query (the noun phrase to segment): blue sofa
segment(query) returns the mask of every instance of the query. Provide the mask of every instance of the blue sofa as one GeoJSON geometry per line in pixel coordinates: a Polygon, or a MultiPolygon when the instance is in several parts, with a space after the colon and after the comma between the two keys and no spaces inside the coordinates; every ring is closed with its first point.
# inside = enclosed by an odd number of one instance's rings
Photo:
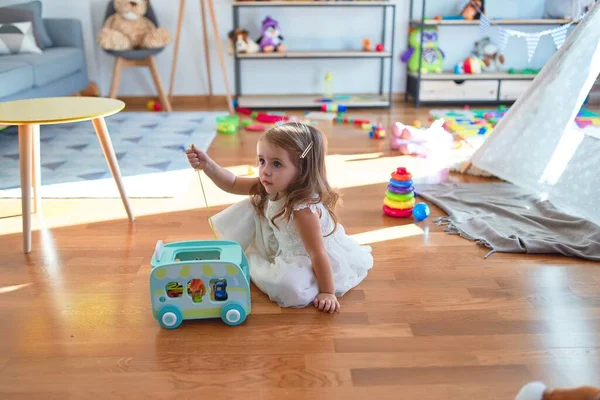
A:
{"type": "Polygon", "coordinates": [[[42,54],[26,54],[0,55],[0,102],[4,101],[44,97],[68,96],[76,93],[88,87],[88,78],[81,21],[73,19],[43,19],[44,25],[52,42],[52,47],[46,48],[42,54]]]}

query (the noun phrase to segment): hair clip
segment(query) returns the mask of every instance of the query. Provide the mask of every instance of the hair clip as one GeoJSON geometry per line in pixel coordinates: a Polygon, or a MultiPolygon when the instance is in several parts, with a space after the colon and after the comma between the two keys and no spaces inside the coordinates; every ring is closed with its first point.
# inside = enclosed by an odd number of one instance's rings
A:
{"type": "Polygon", "coordinates": [[[308,153],[312,148],[313,146],[313,142],[311,142],[304,151],[299,158],[304,159],[308,153]]]}

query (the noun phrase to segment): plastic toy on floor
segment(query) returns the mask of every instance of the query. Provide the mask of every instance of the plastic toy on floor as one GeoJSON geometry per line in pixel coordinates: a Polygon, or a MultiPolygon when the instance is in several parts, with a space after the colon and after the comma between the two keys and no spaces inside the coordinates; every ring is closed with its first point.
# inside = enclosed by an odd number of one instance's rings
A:
{"type": "Polygon", "coordinates": [[[390,149],[399,151],[403,155],[409,155],[423,157],[429,157],[440,153],[449,151],[453,145],[453,136],[444,129],[444,119],[438,119],[432,123],[430,127],[424,129],[402,124],[401,122],[396,122],[393,127],[390,143],[390,149]]]}
{"type": "Polygon", "coordinates": [[[573,388],[563,388],[551,390],[542,382],[530,382],[522,387],[522,388],[514,400],[600,400],[600,388],[588,386],[584,386],[573,388]]]}
{"type": "Polygon", "coordinates": [[[399,218],[405,218],[410,217],[413,213],[413,209],[415,205],[415,196],[413,184],[412,175],[406,168],[401,167],[392,173],[383,203],[383,212],[389,216],[399,218]]]}
{"type": "Polygon", "coordinates": [[[165,244],[160,239],[156,245],[151,263],[150,286],[152,309],[153,314],[163,328],[172,329],[179,327],[183,320],[214,318],[221,318],[227,325],[234,326],[243,323],[251,309],[249,265],[245,253],[238,243],[229,241],[209,240],[176,242],[165,244]]]}

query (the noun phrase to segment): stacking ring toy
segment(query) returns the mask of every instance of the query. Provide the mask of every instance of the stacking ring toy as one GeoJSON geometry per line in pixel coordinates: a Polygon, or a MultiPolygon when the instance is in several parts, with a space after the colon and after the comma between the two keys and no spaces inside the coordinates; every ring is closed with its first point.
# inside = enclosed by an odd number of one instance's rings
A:
{"type": "Polygon", "coordinates": [[[393,193],[389,191],[387,192],[386,193],[386,198],[398,202],[405,202],[409,201],[415,197],[414,194],[415,193],[397,194],[393,193]]]}
{"type": "Polygon", "coordinates": [[[385,205],[383,207],[383,212],[391,217],[402,218],[410,217],[412,215],[413,209],[408,209],[400,210],[391,208],[385,205]]]}
{"type": "Polygon", "coordinates": [[[389,182],[389,184],[395,187],[404,188],[411,187],[413,183],[413,181],[412,180],[404,181],[398,181],[391,179],[389,182]]]}
{"type": "Polygon", "coordinates": [[[390,185],[388,185],[388,191],[392,193],[401,194],[411,193],[415,191],[414,190],[413,186],[407,187],[397,187],[390,185]]]}
{"type": "Polygon", "coordinates": [[[395,201],[392,200],[387,197],[385,198],[384,199],[384,204],[389,207],[391,208],[400,209],[411,209],[413,208],[415,204],[415,200],[414,198],[408,201],[401,202],[395,201]]]}
{"type": "Polygon", "coordinates": [[[392,179],[396,180],[397,181],[408,181],[412,179],[412,174],[409,173],[406,169],[407,168],[400,167],[402,168],[397,168],[396,172],[392,173],[392,179]]]}

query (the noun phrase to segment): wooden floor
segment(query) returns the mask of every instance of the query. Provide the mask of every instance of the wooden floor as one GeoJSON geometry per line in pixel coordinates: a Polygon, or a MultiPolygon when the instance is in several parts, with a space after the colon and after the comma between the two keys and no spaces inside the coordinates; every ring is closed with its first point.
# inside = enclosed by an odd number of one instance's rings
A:
{"type": "MultiPolygon", "coordinates": [[[[489,400],[512,399],[523,383],[540,379],[552,386],[600,385],[600,265],[563,257],[496,254],[485,260],[486,249],[434,226],[433,218],[444,214],[433,206],[432,218],[418,224],[384,217],[380,210],[388,176],[394,166],[408,164],[420,182],[435,181],[427,166],[389,154],[386,142],[368,139],[367,133],[341,125],[323,128],[329,139],[331,181],[342,188],[344,203],[339,217],[349,234],[372,246],[376,265],[365,281],[341,299],[342,312],[330,316],[307,309],[280,309],[253,287],[253,312],[242,326],[231,328],[218,321],[185,322],[174,332],[161,329],[151,313],[148,284],[151,256],[157,239],[168,241],[211,238],[197,179],[191,179],[187,197],[180,199],[131,199],[138,220],[128,224],[120,199],[43,200],[43,217],[34,216],[33,251],[28,255],[22,254],[20,200],[0,200],[0,399],[195,399],[378,399],[416,399],[489,400]]],[[[219,162],[242,174],[254,160],[257,133],[217,137],[209,153],[219,162]]],[[[376,117],[388,126],[391,121],[425,120],[428,112],[398,105],[391,111],[356,111],[354,115],[376,117]]],[[[236,201],[208,185],[211,215],[236,201]]],[[[450,176],[449,180],[479,180],[450,176]]]]}

